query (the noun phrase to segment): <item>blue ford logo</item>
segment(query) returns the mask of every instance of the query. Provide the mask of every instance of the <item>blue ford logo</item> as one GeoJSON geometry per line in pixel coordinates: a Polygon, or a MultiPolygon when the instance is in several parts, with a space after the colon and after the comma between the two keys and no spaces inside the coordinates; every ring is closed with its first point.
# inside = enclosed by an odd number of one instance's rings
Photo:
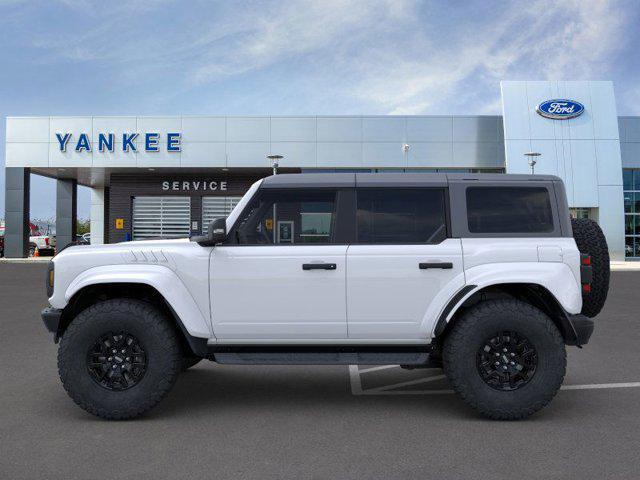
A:
{"type": "Polygon", "coordinates": [[[545,101],[539,104],[536,109],[537,113],[544,117],[552,119],[569,119],[574,118],[582,114],[584,110],[584,106],[580,103],[572,100],[562,99],[554,99],[545,101]]]}

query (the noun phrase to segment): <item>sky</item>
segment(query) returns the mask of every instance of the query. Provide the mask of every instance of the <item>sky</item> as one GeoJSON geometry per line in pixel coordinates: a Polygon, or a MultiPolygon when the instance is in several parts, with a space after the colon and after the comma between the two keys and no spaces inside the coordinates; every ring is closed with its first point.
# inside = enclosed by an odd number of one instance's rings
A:
{"type": "MultiPolygon", "coordinates": [[[[4,147],[6,115],[88,115],[273,114],[500,114],[500,80],[613,80],[619,115],[640,115],[640,2],[633,0],[422,1],[398,0],[189,1],[150,0],[104,1],[74,0],[0,0],[0,205],[0,218],[4,216],[4,147]]],[[[55,214],[55,181],[32,175],[31,218],[52,218],[55,214]]],[[[79,189],[79,217],[89,218],[89,190],[79,189]]]]}

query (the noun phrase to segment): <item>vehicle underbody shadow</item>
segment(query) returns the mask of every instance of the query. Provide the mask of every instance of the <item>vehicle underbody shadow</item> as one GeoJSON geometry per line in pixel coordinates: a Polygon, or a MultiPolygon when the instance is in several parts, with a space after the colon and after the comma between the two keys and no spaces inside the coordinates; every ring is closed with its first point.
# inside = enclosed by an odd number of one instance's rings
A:
{"type": "Polygon", "coordinates": [[[144,418],[160,418],[173,415],[215,414],[217,409],[223,409],[228,414],[230,410],[240,415],[253,414],[257,411],[278,410],[285,408],[293,414],[299,413],[308,414],[310,405],[317,415],[326,410],[358,408],[384,409],[391,405],[395,408],[402,404],[402,414],[458,416],[463,415],[469,418],[479,418],[465,408],[462,402],[453,395],[421,396],[385,396],[353,395],[347,366],[252,366],[221,365],[209,362],[201,364],[182,374],[169,396],[154,410],[144,418]]]}

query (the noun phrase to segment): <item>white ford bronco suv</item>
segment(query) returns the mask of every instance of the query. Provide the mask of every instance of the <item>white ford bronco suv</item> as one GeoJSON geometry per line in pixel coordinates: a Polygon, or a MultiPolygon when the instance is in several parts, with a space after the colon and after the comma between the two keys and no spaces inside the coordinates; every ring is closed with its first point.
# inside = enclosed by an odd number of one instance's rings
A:
{"type": "Polygon", "coordinates": [[[564,186],[559,177],[518,175],[313,173],[275,175],[256,182],[227,218],[213,220],[205,236],[184,239],[130,242],[100,246],[73,246],[63,250],[51,261],[46,279],[50,306],[41,313],[46,326],[60,342],[58,360],[60,379],[71,398],[88,412],[109,419],[133,418],[149,410],[168,394],[180,372],[205,358],[222,364],[398,364],[408,368],[441,365],[455,391],[471,406],[492,419],[522,419],[547,405],[562,385],[566,366],[565,345],[586,345],[595,325],[591,318],[603,308],[609,285],[609,256],[603,233],[594,221],[570,219],[564,186]]]}

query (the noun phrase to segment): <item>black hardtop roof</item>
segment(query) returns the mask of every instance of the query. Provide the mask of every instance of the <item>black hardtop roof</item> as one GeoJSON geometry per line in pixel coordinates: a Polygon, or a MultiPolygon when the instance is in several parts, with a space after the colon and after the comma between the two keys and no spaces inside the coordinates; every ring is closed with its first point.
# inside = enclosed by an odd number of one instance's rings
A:
{"type": "Polygon", "coordinates": [[[550,175],[539,175],[479,173],[333,173],[303,173],[299,174],[282,174],[266,177],[260,188],[338,188],[361,187],[411,187],[434,186],[446,186],[450,183],[469,182],[483,182],[494,183],[499,182],[560,181],[558,177],[550,175]]]}

